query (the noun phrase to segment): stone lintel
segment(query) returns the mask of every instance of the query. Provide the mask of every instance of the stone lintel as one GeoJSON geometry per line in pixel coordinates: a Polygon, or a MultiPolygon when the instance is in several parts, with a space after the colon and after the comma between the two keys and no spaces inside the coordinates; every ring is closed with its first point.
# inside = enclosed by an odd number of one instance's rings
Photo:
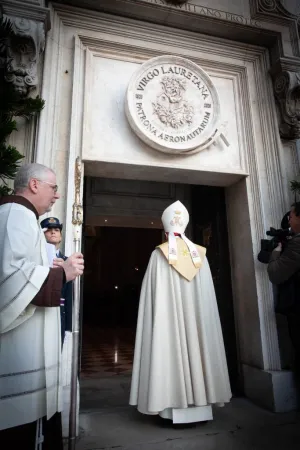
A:
{"type": "MultiPolygon", "coordinates": [[[[172,27],[204,34],[218,38],[223,38],[232,40],[238,42],[257,45],[263,45],[271,50],[271,60],[275,60],[284,54],[282,43],[282,35],[280,30],[278,30],[277,22],[288,29],[291,28],[292,35],[294,40],[295,21],[286,22],[282,23],[282,17],[272,21],[275,27],[265,27],[264,23],[251,18],[239,16],[232,13],[211,8],[215,15],[211,15],[207,11],[209,8],[194,4],[196,2],[188,2],[181,5],[176,5],[169,3],[156,3],[149,0],[101,0],[101,2],[94,0],[60,0],[59,3],[53,3],[53,7],[58,10],[63,5],[70,8],[70,13],[75,8],[95,11],[127,17],[172,27]]],[[[297,57],[300,52],[298,42],[294,42],[292,51],[297,57]]]]}

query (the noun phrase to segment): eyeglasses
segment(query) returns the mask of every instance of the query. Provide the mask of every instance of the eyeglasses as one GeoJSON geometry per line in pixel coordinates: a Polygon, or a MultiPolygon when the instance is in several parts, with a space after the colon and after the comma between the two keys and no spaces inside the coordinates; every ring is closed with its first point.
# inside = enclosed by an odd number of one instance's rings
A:
{"type": "Polygon", "coordinates": [[[53,184],[54,183],[52,183],[45,181],[37,179],[37,181],[47,184],[51,186],[55,194],[56,192],[57,194],[58,188],[58,186],[53,184]]]}

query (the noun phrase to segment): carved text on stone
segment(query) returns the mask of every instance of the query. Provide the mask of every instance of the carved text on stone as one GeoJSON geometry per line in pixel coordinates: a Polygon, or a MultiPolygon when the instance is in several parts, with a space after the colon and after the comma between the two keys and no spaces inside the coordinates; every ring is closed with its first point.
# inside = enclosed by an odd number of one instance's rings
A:
{"type": "Polygon", "coordinates": [[[166,6],[179,10],[196,14],[204,16],[209,17],[226,20],[232,22],[239,24],[257,27],[258,28],[262,28],[262,24],[258,20],[254,20],[250,18],[247,18],[242,15],[236,14],[229,12],[215,9],[191,3],[186,3],[178,5],[171,5],[163,0],[142,0],[145,2],[157,5],[166,6]]]}
{"type": "Polygon", "coordinates": [[[200,151],[203,146],[209,145],[215,140],[214,136],[217,132],[219,116],[219,102],[216,90],[208,75],[197,65],[182,58],[170,56],[166,56],[152,59],[145,63],[132,78],[128,87],[126,103],[126,112],[129,122],[137,134],[150,145],[159,150],[169,153],[185,153],[193,151],[200,151]]]}

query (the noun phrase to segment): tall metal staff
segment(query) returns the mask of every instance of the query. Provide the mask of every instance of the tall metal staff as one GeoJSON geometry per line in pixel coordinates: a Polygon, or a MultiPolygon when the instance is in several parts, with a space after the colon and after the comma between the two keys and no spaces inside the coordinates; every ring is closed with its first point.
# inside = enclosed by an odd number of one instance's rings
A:
{"type": "MultiPolygon", "coordinates": [[[[80,324],[79,320],[80,308],[80,277],[76,277],[73,283],[73,303],[72,326],[72,361],[71,382],[70,405],[69,428],[68,450],[75,450],[76,440],[77,418],[77,386],[78,374],[79,338],[80,324]]],[[[73,205],[73,212],[72,219],[74,235],[74,242],[75,252],[80,252],[81,234],[81,228],[83,221],[83,208],[80,199],[82,172],[82,165],[79,157],[77,156],[75,166],[75,201],[73,205]]]]}

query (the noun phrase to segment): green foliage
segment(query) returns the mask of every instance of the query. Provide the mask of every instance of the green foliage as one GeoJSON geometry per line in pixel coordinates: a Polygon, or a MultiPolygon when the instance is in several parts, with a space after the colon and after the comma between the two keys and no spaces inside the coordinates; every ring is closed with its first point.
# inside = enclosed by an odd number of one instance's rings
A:
{"type": "Polygon", "coordinates": [[[8,145],[8,146],[4,143],[0,143],[0,152],[1,170],[0,177],[3,182],[5,182],[5,179],[13,179],[19,166],[20,159],[23,159],[23,155],[20,154],[15,147],[8,145]]]}
{"type": "Polygon", "coordinates": [[[16,121],[12,120],[8,120],[5,118],[4,117],[2,121],[1,112],[0,115],[0,143],[3,143],[6,139],[13,131],[17,131],[16,121]]]}
{"type": "Polygon", "coordinates": [[[32,116],[39,112],[43,109],[45,102],[38,96],[35,98],[24,98],[17,92],[13,88],[10,84],[2,85],[2,89],[0,91],[1,100],[0,115],[1,123],[2,121],[2,115],[4,120],[8,113],[10,119],[13,117],[23,117],[29,121],[32,117],[32,116]]]}
{"type": "MultiPolygon", "coordinates": [[[[0,79],[0,96],[1,100],[0,105],[0,180],[5,184],[0,187],[0,196],[11,194],[12,190],[7,185],[7,180],[12,180],[15,176],[22,160],[24,156],[20,154],[16,148],[8,144],[7,142],[12,132],[17,130],[17,126],[16,117],[21,117],[29,120],[43,109],[45,102],[38,96],[35,98],[26,98],[16,91],[11,84],[5,82],[2,73],[2,79],[0,79]]],[[[7,19],[0,18],[0,41],[4,42],[13,32],[13,28],[11,22],[7,19]]]]}
{"type": "Polygon", "coordinates": [[[0,187],[0,197],[3,196],[10,195],[12,194],[12,190],[5,185],[1,186],[0,187]]]}

